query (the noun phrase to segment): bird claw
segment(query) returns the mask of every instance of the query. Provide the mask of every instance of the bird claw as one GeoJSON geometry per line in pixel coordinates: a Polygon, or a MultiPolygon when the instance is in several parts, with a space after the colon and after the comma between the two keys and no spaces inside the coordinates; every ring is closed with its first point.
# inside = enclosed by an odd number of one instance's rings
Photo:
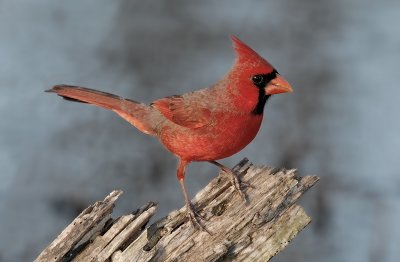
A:
{"type": "Polygon", "coordinates": [[[228,168],[223,168],[223,171],[230,176],[232,185],[233,185],[235,189],[239,194],[244,202],[247,203],[248,203],[248,199],[244,191],[244,189],[249,188],[254,188],[252,189],[256,188],[248,182],[244,181],[242,181],[238,175],[232,170],[228,168]]]}
{"type": "Polygon", "coordinates": [[[200,229],[202,231],[206,232],[211,235],[212,235],[210,231],[205,228],[200,222],[199,218],[203,220],[205,220],[205,218],[197,212],[194,209],[191,204],[186,204],[186,215],[194,228],[196,229],[200,229]]]}

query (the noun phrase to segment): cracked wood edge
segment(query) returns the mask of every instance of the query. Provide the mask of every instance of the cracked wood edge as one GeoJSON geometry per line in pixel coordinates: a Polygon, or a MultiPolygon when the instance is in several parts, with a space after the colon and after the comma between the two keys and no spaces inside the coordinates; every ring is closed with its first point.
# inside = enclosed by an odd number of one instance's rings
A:
{"type": "Polygon", "coordinates": [[[83,211],[60,235],[53,243],[40,254],[36,261],[107,261],[110,257],[112,261],[176,261],[177,259],[187,261],[220,261],[224,260],[249,261],[267,261],[285,247],[311,220],[300,206],[295,204],[299,197],[319,180],[317,176],[297,177],[296,170],[276,169],[264,166],[255,166],[245,159],[232,169],[241,174],[242,179],[255,187],[245,190],[251,204],[245,204],[231,185],[228,178],[223,174],[215,178],[202,190],[195,197],[192,201],[195,207],[205,219],[201,222],[213,235],[195,230],[185,216],[184,208],[174,211],[146,228],[145,226],[156,211],[155,203],[150,203],[133,213],[113,220],[109,219],[115,201],[121,195],[123,191],[113,191],[104,201],[96,203],[83,211]],[[78,223],[83,217],[93,221],[83,228],[78,223]],[[104,206],[103,208],[93,208],[97,205],[104,206]],[[92,210],[99,214],[91,214],[92,210]]]}
{"type": "Polygon", "coordinates": [[[71,224],[67,226],[57,238],[44,250],[40,254],[35,261],[62,261],[64,256],[83,239],[84,239],[88,232],[90,232],[99,225],[104,225],[109,218],[114,206],[114,202],[118,199],[122,192],[121,190],[115,190],[108,195],[103,201],[98,201],[81,212],[81,214],[73,220],[71,224]]]}

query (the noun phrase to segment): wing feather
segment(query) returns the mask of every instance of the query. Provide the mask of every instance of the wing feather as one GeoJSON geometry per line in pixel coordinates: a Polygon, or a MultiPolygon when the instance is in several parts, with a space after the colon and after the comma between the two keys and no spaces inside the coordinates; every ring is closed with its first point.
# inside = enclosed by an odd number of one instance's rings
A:
{"type": "Polygon", "coordinates": [[[199,99],[195,100],[194,97],[188,97],[176,95],[167,97],[154,101],[151,105],[161,112],[166,118],[175,123],[182,126],[195,129],[207,125],[210,121],[211,112],[204,103],[200,102],[204,100],[199,99]]]}

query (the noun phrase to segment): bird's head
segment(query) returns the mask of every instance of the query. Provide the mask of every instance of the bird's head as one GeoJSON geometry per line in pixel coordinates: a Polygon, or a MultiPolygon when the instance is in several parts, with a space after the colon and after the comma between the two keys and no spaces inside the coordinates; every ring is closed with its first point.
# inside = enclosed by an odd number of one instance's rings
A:
{"type": "Polygon", "coordinates": [[[232,93],[236,99],[236,105],[243,108],[243,110],[253,110],[252,112],[256,114],[262,114],[264,106],[268,98],[272,95],[283,93],[291,92],[293,91],[291,86],[277,71],[272,65],[253,50],[236,37],[232,35],[233,46],[236,52],[236,60],[233,67],[228,74],[231,83],[228,88],[230,88],[232,93]]]}

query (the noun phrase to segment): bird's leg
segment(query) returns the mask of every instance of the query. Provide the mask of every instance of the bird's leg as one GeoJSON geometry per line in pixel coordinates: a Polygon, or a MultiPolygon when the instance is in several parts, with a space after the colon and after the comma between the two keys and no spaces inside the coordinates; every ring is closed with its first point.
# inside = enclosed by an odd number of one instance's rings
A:
{"type": "Polygon", "coordinates": [[[239,176],[229,168],[223,165],[218,162],[214,161],[208,161],[211,163],[217,166],[227,174],[230,176],[232,185],[233,185],[235,189],[239,194],[243,200],[244,201],[247,203],[247,199],[245,194],[243,190],[244,188],[249,187],[254,188],[254,186],[253,186],[249,183],[241,180],[239,176]]]}
{"type": "Polygon", "coordinates": [[[192,224],[194,228],[198,227],[199,228],[203,231],[205,231],[210,234],[211,234],[200,222],[198,217],[202,218],[202,216],[195,211],[190,201],[184,182],[185,172],[186,166],[188,162],[183,160],[179,160],[179,162],[177,170],[177,176],[182,189],[185,201],[186,210],[186,214],[188,218],[192,224]]]}

